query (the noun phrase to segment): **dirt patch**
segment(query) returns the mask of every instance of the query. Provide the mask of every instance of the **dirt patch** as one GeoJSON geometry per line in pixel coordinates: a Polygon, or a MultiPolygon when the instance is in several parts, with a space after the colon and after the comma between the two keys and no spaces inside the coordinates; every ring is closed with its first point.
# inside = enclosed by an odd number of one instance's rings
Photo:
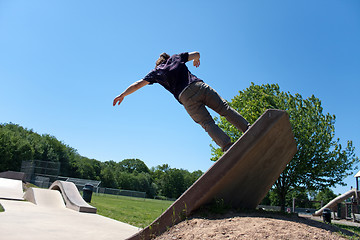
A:
{"type": "MultiPolygon", "coordinates": [[[[206,239],[244,239],[248,240],[261,239],[272,239],[276,240],[283,239],[297,239],[301,240],[316,239],[324,239],[333,240],[348,239],[339,233],[340,229],[334,226],[320,222],[304,218],[293,215],[289,216],[280,214],[243,213],[242,213],[230,213],[221,216],[205,217],[195,215],[188,219],[174,226],[155,240],[183,239],[181,240],[206,239]]],[[[354,234],[350,232],[342,229],[342,234],[350,236],[354,234]]]]}

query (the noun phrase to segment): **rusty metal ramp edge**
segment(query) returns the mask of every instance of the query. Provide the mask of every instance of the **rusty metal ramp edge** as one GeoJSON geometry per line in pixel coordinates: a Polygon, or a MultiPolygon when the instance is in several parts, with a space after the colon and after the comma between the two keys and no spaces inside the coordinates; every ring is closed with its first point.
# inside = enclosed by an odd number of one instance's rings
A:
{"type": "Polygon", "coordinates": [[[97,209],[86,202],[84,201],[79,192],[75,184],[71,182],[61,181],[57,180],[59,181],[56,181],[51,185],[49,189],[53,190],[57,190],[60,191],[67,207],[76,211],[88,213],[96,213],[97,209]]]}
{"type": "Polygon", "coordinates": [[[296,144],[290,123],[288,114],[284,111],[270,109],[265,112],[238,140],[220,159],[216,162],[185,192],[161,215],[152,223],[140,232],[127,239],[130,240],[147,240],[159,235],[191,214],[193,211],[215,199],[220,199],[226,204],[236,208],[254,209],[260,203],[297,151],[296,144]]]}

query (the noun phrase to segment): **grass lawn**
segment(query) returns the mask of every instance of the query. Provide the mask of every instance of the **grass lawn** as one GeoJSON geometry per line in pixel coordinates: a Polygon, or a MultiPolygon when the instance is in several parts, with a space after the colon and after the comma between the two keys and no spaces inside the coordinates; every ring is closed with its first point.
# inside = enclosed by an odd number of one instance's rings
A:
{"type": "MultiPolygon", "coordinates": [[[[332,224],[340,228],[345,229],[354,233],[358,235],[360,235],[360,229],[359,227],[351,226],[340,224],[332,224]]],[[[360,239],[359,237],[346,237],[349,239],[360,239]]]]}
{"type": "Polygon", "coordinates": [[[147,226],[168,208],[173,202],[169,201],[149,199],[138,198],[122,196],[118,196],[102,194],[93,194],[92,196],[91,205],[97,208],[97,214],[104,216],[123,222],[130,224],[134,226],[143,228],[147,226]]]}

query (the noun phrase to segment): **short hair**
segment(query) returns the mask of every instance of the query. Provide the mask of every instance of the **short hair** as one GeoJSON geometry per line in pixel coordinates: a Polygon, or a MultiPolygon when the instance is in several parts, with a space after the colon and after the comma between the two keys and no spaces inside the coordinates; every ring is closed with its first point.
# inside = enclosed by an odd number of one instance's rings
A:
{"type": "Polygon", "coordinates": [[[160,54],[160,57],[157,59],[155,68],[161,64],[165,63],[170,57],[167,53],[163,52],[165,53],[160,54]]]}

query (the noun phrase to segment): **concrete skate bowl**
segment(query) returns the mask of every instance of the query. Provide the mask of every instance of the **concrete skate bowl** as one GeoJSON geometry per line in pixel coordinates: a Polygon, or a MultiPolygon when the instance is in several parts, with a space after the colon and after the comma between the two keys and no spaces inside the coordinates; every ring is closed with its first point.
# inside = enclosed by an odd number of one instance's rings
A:
{"type": "Polygon", "coordinates": [[[86,202],[84,200],[80,194],[75,184],[71,182],[59,181],[60,180],[56,181],[51,185],[49,189],[58,191],[61,193],[66,205],[66,207],[72,209],[76,211],[90,213],[96,213],[97,209],[86,202]]]}
{"type": "Polygon", "coordinates": [[[242,135],[234,145],[206,172],[185,192],[159,217],[147,227],[137,234],[133,235],[129,240],[144,240],[151,239],[158,236],[172,226],[178,223],[197,209],[202,206],[219,199],[225,204],[234,208],[253,209],[257,207],[295,154],[297,150],[296,144],[290,123],[288,114],[284,111],[278,110],[267,110],[250,128],[246,133],[242,135]]]}

